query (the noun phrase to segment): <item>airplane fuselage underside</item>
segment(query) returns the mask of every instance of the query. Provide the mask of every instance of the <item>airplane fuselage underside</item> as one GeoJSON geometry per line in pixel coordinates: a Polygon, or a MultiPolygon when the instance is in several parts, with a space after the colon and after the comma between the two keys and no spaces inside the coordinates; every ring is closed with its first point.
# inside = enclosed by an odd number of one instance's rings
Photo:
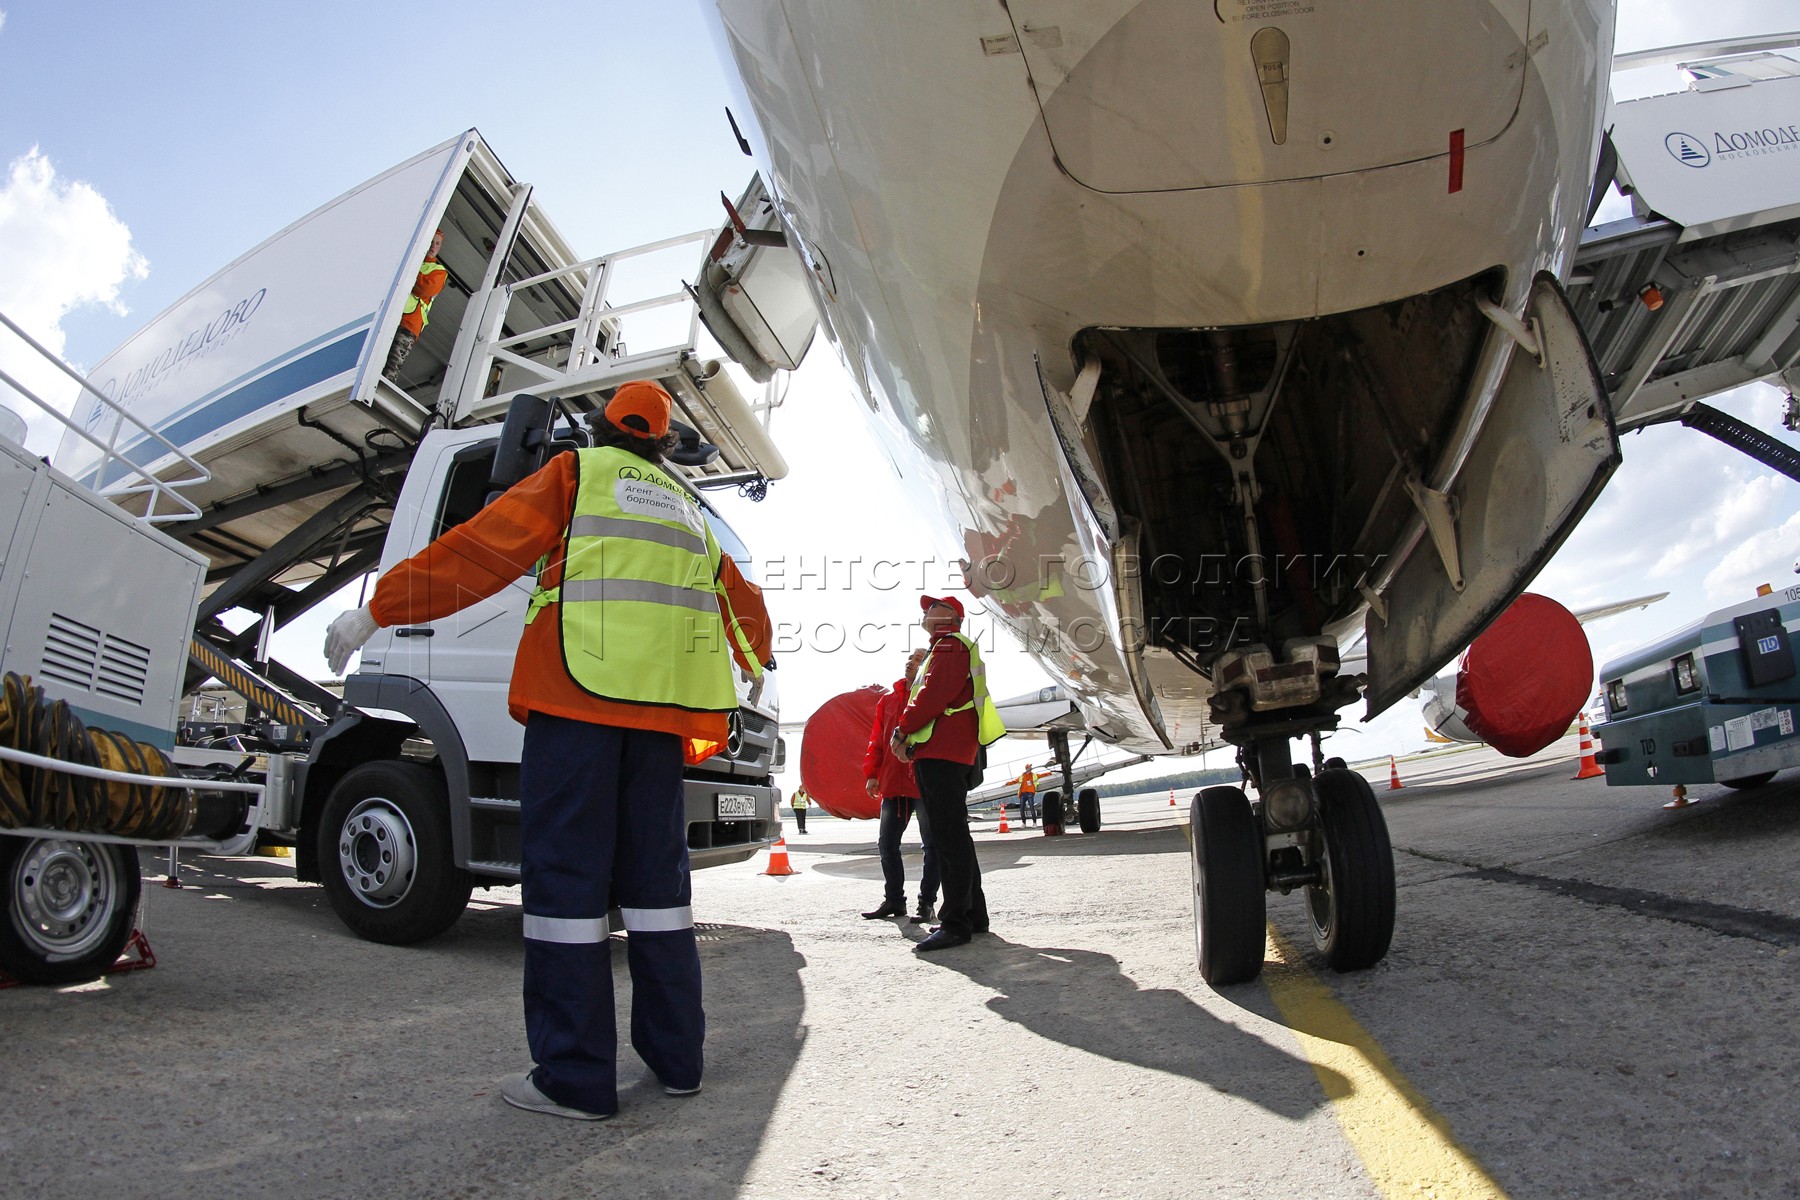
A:
{"type": "MultiPolygon", "coordinates": [[[[1294,645],[1328,644],[1370,614],[1370,710],[1377,710],[1427,679],[1518,591],[1591,500],[1617,456],[1608,415],[1574,360],[1509,333],[1479,302],[1512,316],[1553,309],[1583,221],[1613,33],[1609,0],[1462,0],[1423,7],[1400,0],[1283,5],[1165,0],[1014,0],[933,8],[810,0],[719,0],[725,32],[758,118],[783,220],[810,266],[822,319],[866,399],[876,431],[921,502],[932,495],[972,587],[1070,691],[1097,735],[1142,751],[1166,750],[1217,735],[1220,652],[1264,644],[1280,675],[1294,645]],[[1539,372],[1542,400],[1508,399],[1539,372]]],[[[1325,695],[1267,701],[1327,717],[1351,697],[1321,667],[1325,695]]],[[[1267,725],[1247,699],[1229,719],[1267,725]]]]}

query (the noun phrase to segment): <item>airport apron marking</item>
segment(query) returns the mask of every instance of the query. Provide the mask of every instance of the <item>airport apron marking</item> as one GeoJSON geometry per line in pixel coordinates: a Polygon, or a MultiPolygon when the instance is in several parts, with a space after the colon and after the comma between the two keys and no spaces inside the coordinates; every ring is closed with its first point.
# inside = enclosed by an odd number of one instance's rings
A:
{"type": "Polygon", "coordinates": [[[1456,1140],[1446,1120],[1436,1111],[1271,924],[1263,977],[1284,1020],[1315,1069],[1345,1136],[1380,1193],[1387,1197],[1431,1197],[1435,1200],[1506,1197],[1506,1193],[1456,1140]]]}
{"type": "Polygon", "coordinates": [[[1527,886],[1593,904],[1617,908],[1639,915],[1692,925],[1720,935],[1750,939],[1785,948],[1800,947],[1800,919],[1764,911],[1678,898],[1640,889],[1614,887],[1575,880],[1525,874],[1501,868],[1483,868],[1458,877],[1527,886]]]}

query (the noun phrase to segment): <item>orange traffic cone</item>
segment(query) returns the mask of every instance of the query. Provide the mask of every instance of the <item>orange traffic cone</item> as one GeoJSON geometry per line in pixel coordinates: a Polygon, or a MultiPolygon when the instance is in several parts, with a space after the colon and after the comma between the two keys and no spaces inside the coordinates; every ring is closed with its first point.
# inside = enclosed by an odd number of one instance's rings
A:
{"type": "Polygon", "coordinates": [[[1006,803],[1000,804],[1000,818],[997,832],[1002,834],[1010,832],[1006,816],[1006,803]]]}
{"type": "Polygon", "coordinates": [[[1398,790],[1403,787],[1397,769],[1397,763],[1394,756],[1390,755],[1390,781],[1389,790],[1398,790]]]}
{"type": "Polygon", "coordinates": [[[798,873],[790,864],[784,837],[779,839],[771,848],[767,869],[760,874],[771,876],[788,876],[798,873]]]}
{"type": "Polygon", "coordinates": [[[1171,787],[1169,797],[1169,806],[1176,807],[1177,803],[1175,794],[1175,790],[1171,787]]]}
{"type": "Polygon", "coordinates": [[[1570,778],[1576,780],[1602,776],[1606,773],[1598,763],[1594,752],[1589,724],[1585,711],[1580,714],[1579,727],[1579,752],[1581,756],[1577,774],[1570,778]]]}
{"type": "Polygon", "coordinates": [[[1684,808],[1693,802],[1688,799],[1687,790],[1684,785],[1676,784],[1673,789],[1672,799],[1661,806],[1665,809],[1675,809],[1684,808]]]}

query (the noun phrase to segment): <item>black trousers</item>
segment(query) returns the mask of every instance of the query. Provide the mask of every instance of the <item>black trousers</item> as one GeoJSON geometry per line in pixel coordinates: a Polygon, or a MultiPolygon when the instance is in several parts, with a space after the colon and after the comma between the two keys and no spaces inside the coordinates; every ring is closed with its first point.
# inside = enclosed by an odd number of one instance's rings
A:
{"type": "MultiPolygon", "coordinates": [[[[914,798],[891,797],[882,799],[878,837],[878,857],[883,872],[886,902],[904,905],[905,883],[901,839],[919,802],[914,798]]],[[[919,813],[923,859],[919,899],[921,907],[936,903],[939,887],[938,866],[928,818],[920,806],[919,813]]]]}
{"type": "Polygon", "coordinates": [[[798,832],[802,834],[806,833],[806,818],[807,808],[797,806],[792,808],[792,811],[798,832]]]}
{"type": "Polygon", "coordinates": [[[943,894],[939,910],[940,923],[947,932],[964,936],[989,929],[989,916],[980,876],[980,867],[969,828],[967,804],[969,766],[940,759],[919,759],[914,762],[915,776],[921,792],[922,811],[928,821],[937,858],[943,894]]]}

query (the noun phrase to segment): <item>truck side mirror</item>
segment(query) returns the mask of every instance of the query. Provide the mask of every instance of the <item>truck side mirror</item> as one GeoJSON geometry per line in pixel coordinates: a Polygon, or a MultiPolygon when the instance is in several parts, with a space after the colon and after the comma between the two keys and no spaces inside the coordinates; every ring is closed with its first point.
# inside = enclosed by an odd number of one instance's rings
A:
{"type": "Polygon", "coordinates": [[[547,457],[548,437],[554,411],[553,401],[527,394],[514,396],[508,409],[497,446],[488,485],[490,502],[501,493],[528,477],[542,466],[547,457]]]}
{"type": "Polygon", "coordinates": [[[721,452],[716,445],[703,441],[698,431],[680,421],[672,420],[669,429],[679,437],[679,444],[667,453],[668,460],[678,465],[689,467],[702,467],[718,458],[721,452]]]}

